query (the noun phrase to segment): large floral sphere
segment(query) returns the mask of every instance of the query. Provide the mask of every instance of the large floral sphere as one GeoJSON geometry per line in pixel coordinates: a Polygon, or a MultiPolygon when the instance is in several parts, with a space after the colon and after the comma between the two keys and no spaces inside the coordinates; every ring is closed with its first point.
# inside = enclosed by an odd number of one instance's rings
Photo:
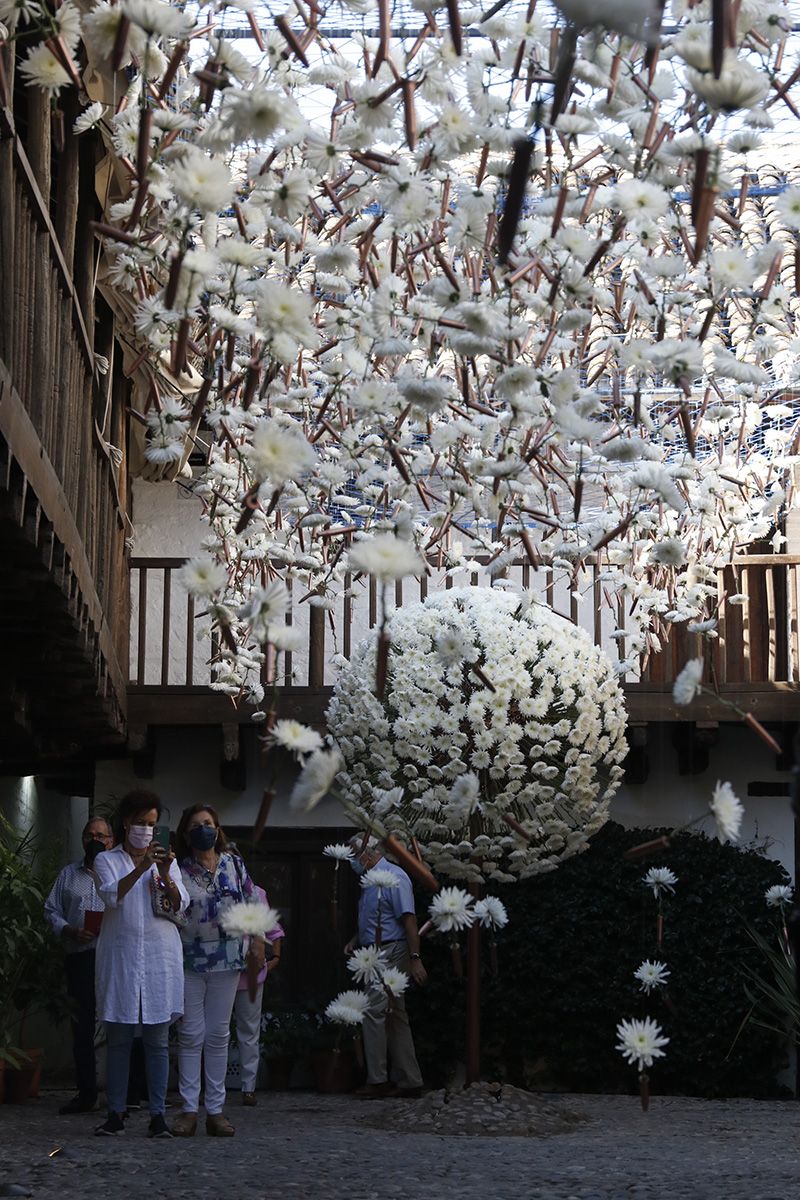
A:
{"type": "Polygon", "coordinates": [[[588,838],[606,822],[609,804],[623,773],[620,764],[626,753],[624,699],[609,659],[582,630],[547,607],[500,589],[473,587],[443,591],[393,613],[388,624],[390,644],[384,697],[376,696],[377,633],[360,644],[339,677],[328,712],[328,725],[344,756],[345,767],[339,778],[346,807],[362,827],[417,840],[433,870],[453,878],[509,882],[554,869],[561,861],[586,848],[588,838]]]}

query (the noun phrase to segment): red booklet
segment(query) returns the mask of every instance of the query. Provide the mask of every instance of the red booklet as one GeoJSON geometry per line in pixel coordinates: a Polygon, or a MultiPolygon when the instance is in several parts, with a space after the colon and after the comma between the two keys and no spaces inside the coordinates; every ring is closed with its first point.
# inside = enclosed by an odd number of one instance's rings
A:
{"type": "Polygon", "coordinates": [[[103,917],[103,911],[85,911],[84,916],[84,929],[96,936],[99,935],[101,925],[103,917]]]}

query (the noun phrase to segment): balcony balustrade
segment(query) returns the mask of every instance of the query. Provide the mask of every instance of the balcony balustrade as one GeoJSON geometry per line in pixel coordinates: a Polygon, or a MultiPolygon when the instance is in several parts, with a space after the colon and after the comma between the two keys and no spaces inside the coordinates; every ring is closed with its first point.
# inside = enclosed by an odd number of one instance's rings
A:
{"type": "MultiPolygon", "coordinates": [[[[800,716],[800,638],[798,634],[798,607],[800,592],[800,555],[740,556],[718,573],[718,636],[713,642],[688,632],[685,623],[668,626],[669,638],[660,652],[640,658],[637,669],[622,673],[631,721],[725,719],[726,709],[713,697],[702,696],[689,709],[673,706],[671,693],[674,679],[688,658],[706,654],[706,680],[724,698],[767,720],[797,720],[800,716]],[[746,596],[745,603],[730,603],[729,596],[746,596]]],[[[197,724],[250,719],[251,706],[233,706],[229,697],[211,689],[218,676],[219,648],[204,610],[176,583],[175,574],[184,560],[168,558],[132,558],[131,563],[131,634],[129,699],[132,724],[197,724]]],[[[334,612],[311,607],[304,596],[293,593],[286,620],[303,633],[303,651],[285,657],[282,712],[320,723],[336,676],[336,652],[346,656],[378,621],[379,599],[375,581],[356,582],[351,594],[341,597],[334,612]]],[[[516,591],[531,591],[538,600],[582,628],[619,664],[628,658],[627,644],[634,629],[631,598],[609,596],[598,563],[587,563],[571,580],[545,566],[536,570],[521,562],[507,569],[506,583],[516,591]]],[[[489,583],[487,568],[448,574],[433,562],[428,576],[403,581],[390,588],[390,608],[420,600],[436,589],[489,583]]]]}

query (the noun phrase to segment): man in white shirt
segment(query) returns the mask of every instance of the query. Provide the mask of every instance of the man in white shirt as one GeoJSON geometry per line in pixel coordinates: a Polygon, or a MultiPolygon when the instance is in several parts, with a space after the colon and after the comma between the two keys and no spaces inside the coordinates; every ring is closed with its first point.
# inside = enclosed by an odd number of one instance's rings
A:
{"type": "Polygon", "coordinates": [[[113,836],[108,822],[101,818],[91,818],[82,832],[83,860],[66,865],[59,874],[45,903],[45,917],[54,933],[63,940],[66,952],[65,965],[67,988],[74,1005],[72,1027],[77,1095],[59,1110],[63,1114],[90,1112],[97,1108],[97,1091],[95,1049],[95,948],[104,905],[97,893],[92,864],[97,854],[113,846],[113,836]]]}

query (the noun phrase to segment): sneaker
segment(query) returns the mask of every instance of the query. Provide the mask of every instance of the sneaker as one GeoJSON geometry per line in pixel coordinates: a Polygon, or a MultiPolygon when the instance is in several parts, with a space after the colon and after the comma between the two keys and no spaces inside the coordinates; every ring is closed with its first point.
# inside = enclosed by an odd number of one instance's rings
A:
{"type": "Polygon", "coordinates": [[[123,1119],[120,1114],[111,1112],[104,1123],[95,1129],[96,1136],[119,1136],[124,1134],[125,1128],[123,1119]]]}
{"type": "Polygon", "coordinates": [[[242,1091],[242,1105],[246,1107],[256,1107],[258,1102],[254,1092],[250,1092],[242,1091]]]}
{"type": "Polygon", "coordinates": [[[96,1097],[91,1098],[77,1094],[74,1098],[59,1108],[59,1115],[67,1115],[94,1112],[98,1110],[98,1102],[96,1097]]]}
{"type": "Polygon", "coordinates": [[[163,1114],[156,1114],[150,1119],[148,1130],[148,1137],[155,1138],[166,1138],[170,1139],[174,1136],[167,1125],[163,1114]]]}

